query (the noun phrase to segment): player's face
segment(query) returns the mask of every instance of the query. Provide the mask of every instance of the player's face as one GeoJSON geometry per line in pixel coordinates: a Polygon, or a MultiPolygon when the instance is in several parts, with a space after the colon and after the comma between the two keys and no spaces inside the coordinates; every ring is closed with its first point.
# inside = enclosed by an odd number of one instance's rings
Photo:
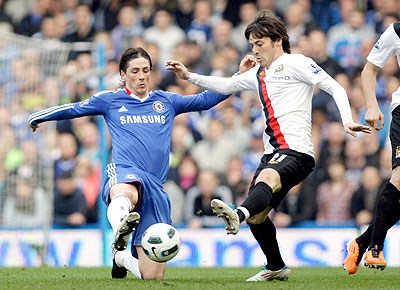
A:
{"type": "Polygon", "coordinates": [[[134,94],[140,98],[145,98],[148,94],[149,89],[150,69],[150,65],[148,60],[142,57],[141,57],[130,60],[126,72],[121,71],[121,75],[122,79],[126,82],[126,87],[134,94]]]}
{"type": "Polygon", "coordinates": [[[249,39],[249,43],[252,49],[253,54],[256,58],[257,63],[259,63],[261,67],[269,67],[269,65],[283,53],[282,45],[282,41],[281,39],[275,42],[272,41],[269,37],[257,38],[250,34],[249,39]]]}

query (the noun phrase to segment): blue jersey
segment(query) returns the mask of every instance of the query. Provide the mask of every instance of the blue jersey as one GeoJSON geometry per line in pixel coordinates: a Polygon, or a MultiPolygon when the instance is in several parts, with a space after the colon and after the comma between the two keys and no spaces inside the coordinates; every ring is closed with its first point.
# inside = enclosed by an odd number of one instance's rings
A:
{"type": "Polygon", "coordinates": [[[113,162],[118,165],[134,166],[145,172],[150,173],[164,183],[166,178],[169,166],[169,157],[173,120],[175,116],[182,113],[209,109],[230,96],[206,91],[195,95],[185,96],[163,91],[151,92],[144,102],[132,97],[124,88],[113,91],[102,91],[83,101],[54,107],[32,113],[29,118],[29,124],[36,125],[46,121],[68,119],[91,115],[103,115],[107,124],[111,137],[113,162]]]}

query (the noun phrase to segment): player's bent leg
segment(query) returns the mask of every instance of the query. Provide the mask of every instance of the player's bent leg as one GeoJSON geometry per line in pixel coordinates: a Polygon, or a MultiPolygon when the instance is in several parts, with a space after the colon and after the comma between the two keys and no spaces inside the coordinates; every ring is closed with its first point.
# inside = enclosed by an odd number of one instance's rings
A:
{"type": "Polygon", "coordinates": [[[264,264],[264,266],[260,272],[246,280],[247,281],[253,282],[260,281],[281,280],[287,280],[289,277],[290,273],[290,269],[286,266],[285,266],[281,269],[276,271],[268,270],[264,264]]]}
{"type": "Polygon", "coordinates": [[[344,265],[344,269],[350,274],[354,274],[358,271],[359,265],[366,248],[361,248],[359,244],[357,243],[356,239],[354,239],[349,242],[346,245],[347,250],[347,254],[343,264],[344,265]]]}
{"type": "Polygon", "coordinates": [[[226,228],[228,234],[237,234],[239,230],[240,224],[239,217],[234,208],[231,207],[224,202],[220,200],[214,198],[211,202],[211,207],[213,211],[213,213],[217,215],[218,217],[222,218],[225,224],[226,228]]]}
{"type": "Polygon", "coordinates": [[[161,280],[164,278],[166,267],[167,262],[161,262],[163,263],[153,261],[148,258],[141,247],[136,247],[139,259],[139,267],[141,275],[144,280],[161,280]]]}

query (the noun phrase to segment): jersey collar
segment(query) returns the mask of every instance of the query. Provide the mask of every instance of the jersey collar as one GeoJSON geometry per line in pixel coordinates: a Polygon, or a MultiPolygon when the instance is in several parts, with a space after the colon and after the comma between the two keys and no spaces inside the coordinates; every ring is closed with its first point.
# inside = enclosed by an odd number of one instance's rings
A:
{"type": "Polygon", "coordinates": [[[150,94],[149,94],[145,97],[144,98],[140,98],[134,94],[133,94],[126,86],[125,89],[128,94],[129,95],[134,98],[142,102],[143,102],[149,98],[150,94]]]}

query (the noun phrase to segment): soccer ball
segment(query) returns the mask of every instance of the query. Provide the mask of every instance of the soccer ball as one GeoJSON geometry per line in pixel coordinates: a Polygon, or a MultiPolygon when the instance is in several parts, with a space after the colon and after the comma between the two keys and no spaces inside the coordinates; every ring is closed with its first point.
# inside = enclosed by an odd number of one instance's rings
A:
{"type": "Polygon", "coordinates": [[[165,262],[170,260],[175,257],[178,253],[180,249],[181,242],[179,233],[173,226],[163,223],[158,223],[150,226],[144,233],[142,237],[142,247],[145,254],[152,260],[158,262],[165,262]]]}

